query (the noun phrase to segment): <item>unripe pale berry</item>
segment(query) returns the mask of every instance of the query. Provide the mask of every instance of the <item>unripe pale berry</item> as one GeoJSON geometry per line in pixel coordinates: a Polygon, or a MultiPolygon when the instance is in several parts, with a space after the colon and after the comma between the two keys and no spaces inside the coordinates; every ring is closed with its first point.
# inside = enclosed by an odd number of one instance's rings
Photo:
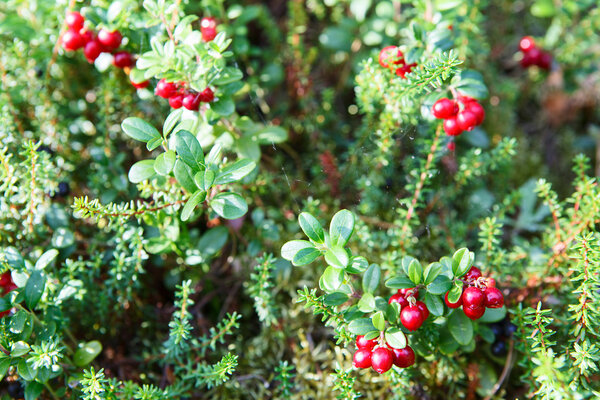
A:
{"type": "Polygon", "coordinates": [[[408,345],[402,349],[396,349],[392,348],[391,350],[393,354],[394,362],[395,365],[401,368],[405,368],[409,367],[413,365],[415,361],[415,354],[412,348],[408,345]]]}
{"type": "Polygon", "coordinates": [[[372,362],[372,353],[370,349],[359,349],[354,353],[353,360],[353,365],[357,368],[368,368],[371,366],[372,362]]]}
{"type": "Polygon", "coordinates": [[[374,350],[371,355],[371,363],[374,370],[380,374],[387,372],[391,368],[393,364],[393,354],[391,350],[383,347],[379,347],[374,350]]]}
{"type": "Polygon", "coordinates": [[[500,290],[494,287],[487,287],[484,292],[485,300],[485,306],[489,308],[501,308],[504,304],[504,298],[500,290]]]}
{"type": "Polygon", "coordinates": [[[404,327],[410,331],[414,331],[418,329],[422,325],[424,320],[423,315],[419,307],[415,305],[416,306],[410,306],[403,308],[400,314],[401,323],[404,327]]]}
{"type": "Polygon", "coordinates": [[[447,98],[443,98],[436,101],[433,105],[432,110],[432,114],[437,118],[442,119],[446,119],[456,115],[459,110],[458,105],[453,101],[447,98]]]}

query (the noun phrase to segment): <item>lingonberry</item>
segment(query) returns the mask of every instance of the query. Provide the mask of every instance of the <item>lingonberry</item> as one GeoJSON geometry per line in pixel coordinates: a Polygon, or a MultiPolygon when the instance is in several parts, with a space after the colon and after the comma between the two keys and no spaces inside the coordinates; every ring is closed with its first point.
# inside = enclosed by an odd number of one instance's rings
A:
{"type": "Polygon", "coordinates": [[[491,349],[492,354],[496,356],[502,356],[506,354],[507,353],[507,349],[506,344],[504,341],[497,341],[492,344],[491,349]]]}
{"type": "Polygon", "coordinates": [[[375,339],[367,339],[362,335],[358,335],[356,339],[356,344],[357,348],[362,349],[366,349],[371,350],[376,346],[377,342],[375,339]]]}
{"type": "Polygon", "coordinates": [[[538,58],[538,60],[537,65],[541,68],[547,70],[549,70],[551,66],[552,61],[552,57],[549,53],[544,51],[545,52],[541,52],[541,54],[538,58]]]}
{"type": "Polygon", "coordinates": [[[470,101],[466,103],[465,104],[465,110],[467,110],[474,114],[476,118],[476,122],[475,125],[480,125],[483,121],[485,117],[485,111],[483,107],[476,101],[470,101]]]}
{"type": "Polygon", "coordinates": [[[476,267],[474,266],[469,269],[469,270],[465,275],[465,279],[468,281],[474,281],[481,277],[482,275],[481,271],[476,267]]]}
{"type": "Polygon", "coordinates": [[[134,65],[134,61],[133,57],[130,52],[124,51],[119,51],[114,54],[113,59],[113,65],[119,68],[131,67],[134,65]]]}
{"type": "Polygon", "coordinates": [[[64,49],[70,51],[74,51],[79,49],[84,46],[84,37],[80,34],[78,30],[69,29],[63,34],[62,39],[62,44],[64,49]]]}
{"type": "Polygon", "coordinates": [[[399,304],[401,309],[405,308],[409,305],[408,301],[402,294],[398,293],[396,293],[390,297],[388,303],[390,304],[394,303],[394,302],[399,304]]]}
{"type": "Polygon", "coordinates": [[[216,30],[217,24],[215,19],[211,17],[206,17],[201,19],[200,28],[202,39],[207,42],[212,41],[216,36],[216,30]]]}
{"type": "Polygon", "coordinates": [[[456,117],[451,117],[444,120],[443,125],[444,130],[448,136],[456,136],[460,135],[463,131],[459,126],[456,117]]]}
{"type": "Polygon", "coordinates": [[[463,311],[467,317],[473,320],[475,320],[481,318],[485,312],[485,307],[481,306],[482,307],[468,307],[463,304],[463,311]]]}
{"type": "Polygon", "coordinates": [[[84,24],[84,18],[80,13],[76,11],[66,13],[65,22],[67,26],[71,29],[76,30],[78,31],[82,29],[84,24]]]}
{"type": "Polygon", "coordinates": [[[99,42],[95,40],[94,40],[87,42],[84,48],[84,55],[86,58],[88,62],[92,63],[98,58],[102,51],[102,47],[99,42]]]}
{"type": "Polygon", "coordinates": [[[169,98],[173,96],[177,93],[177,85],[173,82],[168,82],[163,78],[158,82],[154,92],[154,94],[163,98],[169,98]]]}
{"type": "Polygon", "coordinates": [[[399,288],[398,293],[405,297],[407,297],[410,295],[414,296],[416,299],[418,296],[419,292],[417,288],[413,287],[414,288],[406,288],[400,289],[399,288]]]}
{"type": "Polygon", "coordinates": [[[11,272],[9,271],[7,271],[0,276],[0,287],[4,288],[8,286],[8,285],[12,283],[12,279],[11,272]]]}
{"type": "Polygon", "coordinates": [[[95,35],[93,31],[89,30],[80,30],[80,33],[83,39],[85,44],[86,44],[94,40],[95,39],[95,35]]]}
{"type": "Polygon", "coordinates": [[[459,110],[458,105],[453,101],[447,98],[443,98],[438,100],[433,104],[432,111],[433,115],[437,118],[442,119],[446,119],[451,117],[457,114],[459,110]]]}
{"type": "Polygon", "coordinates": [[[401,368],[405,368],[409,367],[413,365],[415,361],[415,354],[412,348],[408,345],[402,349],[398,349],[392,348],[391,350],[393,354],[393,361],[395,365],[401,368]]]}
{"type": "Polygon", "coordinates": [[[501,308],[504,304],[504,298],[500,290],[494,287],[487,287],[484,292],[485,298],[485,306],[489,308],[501,308]]]}
{"type": "Polygon", "coordinates": [[[182,103],[183,107],[189,110],[195,111],[199,109],[200,103],[200,96],[196,93],[192,93],[184,96],[182,103]]]}
{"type": "Polygon", "coordinates": [[[524,53],[522,59],[520,60],[520,64],[522,68],[527,68],[532,65],[534,65],[536,60],[533,59],[532,55],[528,52],[529,53],[524,53]]]}
{"type": "Polygon", "coordinates": [[[529,57],[531,64],[532,65],[538,65],[541,57],[542,56],[542,52],[539,48],[535,47],[525,53],[524,58],[527,56],[529,57]]]}
{"type": "Polygon", "coordinates": [[[447,148],[449,151],[454,152],[456,148],[456,145],[454,141],[452,141],[447,144],[447,148]]]}
{"type": "Polygon", "coordinates": [[[134,81],[130,79],[131,84],[137,89],[141,89],[146,88],[149,84],[150,82],[147,80],[140,82],[134,82],[134,81]]]}
{"type": "Polygon", "coordinates": [[[354,353],[353,358],[353,365],[357,368],[369,368],[372,363],[372,353],[370,349],[362,348],[364,349],[359,349],[354,353]]]}
{"type": "Polygon", "coordinates": [[[463,307],[475,308],[484,307],[485,299],[484,293],[481,289],[472,286],[467,288],[463,291],[462,298],[463,307]]]}
{"type": "Polygon", "coordinates": [[[405,78],[405,76],[406,74],[411,72],[413,67],[414,67],[418,64],[414,63],[410,63],[412,64],[407,64],[403,66],[396,69],[396,75],[402,77],[400,78],[405,78]]]}
{"type": "Polygon", "coordinates": [[[519,45],[520,50],[524,52],[528,52],[535,47],[535,43],[533,38],[529,36],[525,36],[520,40],[519,45]]]}
{"type": "Polygon", "coordinates": [[[415,305],[410,307],[410,305],[402,309],[400,316],[401,322],[404,327],[410,331],[415,331],[423,324],[424,318],[423,314],[419,307],[415,305]]]}
{"type": "Polygon", "coordinates": [[[122,40],[122,36],[119,31],[116,30],[111,32],[105,29],[101,29],[98,34],[98,40],[108,51],[117,49],[120,45],[122,40]]]}
{"type": "Polygon", "coordinates": [[[430,313],[425,303],[421,301],[417,301],[416,304],[416,305],[419,309],[421,312],[423,317],[423,321],[424,321],[429,317],[430,313]]]}
{"type": "Polygon", "coordinates": [[[378,60],[380,65],[384,68],[388,68],[390,65],[390,63],[395,64],[401,64],[404,60],[402,51],[396,46],[387,46],[380,51],[378,60]]]}
{"type": "Polygon", "coordinates": [[[462,305],[462,295],[455,303],[451,303],[448,299],[448,295],[449,293],[448,291],[445,295],[445,302],[448,307],[453,309],[458,308],[462,305]]]}
{"type": "Polygon", "coordinates": [[[488,277],[490,278],[487,278],[485,283],[487,287],[496,287],[496,282],[494,278],[488,277]]]}
{"type": "Polygon", "coordinates": [[[472,112],[468,109],[465,108],[463,111],[459,112],[456,118],[458,125],[461,129],[465,131],[469,131],[473,129],[476,125],[477,120],[477,116],[472,112]]]}
{"type": "Polygon", "coordinates": [[[378,347],[372,352],[371,357],[371,363],[374,370],[380,374],[387,372],[391,368],[393,364],[393,354],[391,350],[387,348],[383,347],[378,347]]]}
{"type": "Polygon", "coordinates": [[[203,91],[199,93],[201,103],[202,102],[207,102],[205,103],[212,102],[214,99],[214,92],[208,87],[203,90],[203,91]]]}
{"type": "Polygon", "coordinates": [[[183,95],[179,94],[176,94],[168,99],[169,105],[174,109],[178,109],[182,107],[183,101],[183,95]]]}

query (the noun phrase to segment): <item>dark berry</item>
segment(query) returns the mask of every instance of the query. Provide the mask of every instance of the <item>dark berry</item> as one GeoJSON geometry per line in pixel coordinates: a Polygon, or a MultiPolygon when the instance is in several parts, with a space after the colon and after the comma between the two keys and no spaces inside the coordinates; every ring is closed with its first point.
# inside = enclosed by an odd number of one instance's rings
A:
{"type": "Polygon", "coordinates": [[[445,295],[445,302],[448,307],[453,309],[458,308],[462,305],[462,296],[460,296],[456,303],[452,303],[448,300],[448,296],[449,292],[448,291],[445,295]]]}
{"type": "Polygon", "coordinates": [[[447,98],[438,99],[434,104],[432,108],[432,112],[435,117],[441,119],[446,119],[456,115],[459,110],[458,105],[453,101],[447,98]]]}
{"type": "Polygon", "coordinates": [[[371,366],[372,360],[372,353],[370,349],[359,349],[354,353],[353,360],[353,365],[357,368],[368,368],[371,366]]]}
{"type": "Polygon", "coordinates": [[[70,192],[70,188],[68,183],[66,182],[60,182],[58,185],[57,189],[54,193],[53,198],[60,197],[66,197],[70,192]]]}
{"type": "Polygon", "coordinates": [[[528,52],[535,47],[535,43],[533,38],[529,36],[525,36],[520,40],[519,45],[520,50],[524,52],[528,52]]]}
{"type": "Polygon", "coordinates": [[[383,347],[379,347],[372,352],[371,357],[371,363],[374,370],[380,374],[387,372],[393,365],[393,354],[391,350],[383,347]]]}
{"type": "Polygon", "coordinates": [[[102,51],[102,47],[98,41],[94,40],[88,42],[87,43],[84,48],[84,55],[86,58],[88,62],[92,63],[98,58],[102,51]]]}
{"type": "Polygon", "coordinates": [[[131,67],[135,64],[133,57],[130,52],[124,51],[120,51],[116,53],[115,52],[113,59],[113,65],[119,68],[131,67]]]}
{"type": "Polygon", "coordinates": [[[84,24],[84,18],[79,12],[73,11],[67,13],[65,20],[66,25],[71,29],[76,30],[78,31],[82,29],[84,24]]]}
{"type": "Polygon", "coordinates": [[[485,299],[484,292],[480,289],[476,287],[468,287],[463,291],[462,298],[463,307],[475,308],[484,307],[485,299]]]}
{"type": "Polygon", "coordinates": [[[463,311],[467,317],[473,320],[475,320],[481,318],[485,312],[485,307],[481,306],[482,307],[466,307],[463,303],[463,311]]]}
{"type": "Polygon", "coordinates": [[[419,309],[421,312],[423,317],[423,321],[424,321],[429,317],[430,313],[425,303],[421,301],[417,301],[416,304],[416,305],[419,309]]]}
{"type": "MultiPolygon", "coordinates": [[[[52,156],[54,155],[54,151],[49,147],[45,145],[42,145],[38,147],[37,152],[45,152],[52,156]]],[[[0,284],[1,286],[1,282],[0,284]]]]}
{"type": "Polygon", "coordinates": [[[499,323],[496,323],[489,325],[489,327],[492,331],[493,332],[495,337],[497,338],[503,335],[504,333],[504,328],[503,324],[499,323]]]}
{"type": "Polygon", "coordinates": [[[14,381],[7,384],[7,391],[8,395],[12,397],[14,399],[20,399],[25,397],[24,391],[23,387],[19,381],[14,381]]]}
{"type": "Polygon", "coordinates": [[[364,335],[358,335],[356,339],[356,344],[357,348],[362,349],[367,349],[371,350],[372,349],[376,346],[377,342],[375,339],[365,339],[364,335]]]}
{"type": "Polygon", "coordinates": [[[62,44],[64,49],[70,51],[74,51],[79,49],[84,46],[84,39],[82,35],[78,31],[70,29],[63,34],[62,39],[62,44]]]}
{"type": "Polygon", "coordinates": [[[400,314],[401,323],[404,327],[410,331],[414,331],[418,329],[422,325],[424,320],[423,315],[419,307],[415,305],[416,306],[410,306],[403,308],[400,314]]]}
{"type": "Polygon", "coordinates": [[[517,326],[514,324],[510,322],[505,322],[504,327],[504,335],[508,337],[511,337],[517,330],[517,326]]]}
{"type": "Polygon", "coordinates": [[[389,68],[390,63],[395,64],[401,64],[404,60],[402,51],[396,46],[387,46],[380,51],[379,58],[379,64],[384,68],[389,68]]]}
{"type": "Polygon", "coordinates": [[[541,68],[547,70],[549,70],[551,66],[552,62],[552,57],[549,53],[544,51],[545,52],[542,52],[538,59],[537,65],[541,68]]]}
{"type": "Polygon", "coordinates": [[[443,125],[444,130],[448,136],[456,136],[460,135],[463,131],[459,126],[456,117],[451,117],[444,120],[443,125]]]}
{"type": "Polygon", "coordinates": [[[527,53],[525,54],[530,58],[532,66],[533,65],[538,65],[541,57],[542,55],[542,51],[536,47],[534,47],[527,53]]]}
{"type": "Polygon", "coordinates": [[[210,17],[206,17],[201,19],[200,28],[202,39],[207,42],[211,41],[215,38],[217,33],[216,30],[217,24],[215,19],[210,17]]]}
{"type": "Polygon", "coordinates": [[[469,269],[469,270],[465,275],[465,279],[469,281],[474,281],[481,277],[482,275],[481,271],[476,267],[474,266],[469,269]]]}
{"type": "Polygon", "coordinates": [[[101,29],[98,34],[98,41],[108,50],[113,50],[117,49],[120,45],[122,40],[122,36],[119,31],[109,31],[105,29],[101,29]]]}
{"type": "Polygon", "coordinates": [[[507,351],[507,347],[505,342],[503,341],[497,341],[493,343],[491,347],[491,351],[494,356],[501,356],[506,355],[507,351]]]}
{"type": "Polygon", "coordinates": [[[492,308],[501,308],[504,304],[504,298],[500,290],[494,287],[489,287],[484,290],[485,302],[485,307],[492,308]]]}
{"type": "Polygon", "coordinates": [[[6,271],[8,272],[4,272],[0,277],[0,287],[5,288],[12,284],[12,276],[10,271],[6,271]]]}
{"type": "Polygon", "coordinates": [[[408,345],[402,349],[398,349],[392,348],[393,357],[393,361],[395,365],[401,368],[405,368],[409,367],[413,365],[415,361],[415,354],[412,348],[408,345]]]}

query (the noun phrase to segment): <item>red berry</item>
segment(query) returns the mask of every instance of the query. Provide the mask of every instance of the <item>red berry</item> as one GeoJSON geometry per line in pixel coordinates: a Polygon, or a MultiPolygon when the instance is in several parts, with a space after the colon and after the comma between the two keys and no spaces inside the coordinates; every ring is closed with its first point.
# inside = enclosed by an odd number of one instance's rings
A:
{"type": "Polygon", "coordinates": [[[459,110],[458,106],[455,101],[453,101],[447,98],[438,99],[434,104],[432,108],[432,112],[435,117],[441,119],[446,119],[451,117],[457,114],[459,110]]]}
{"type": "Polygon", "coordinates": [[[158,82],[154,92],[154,94],[163,98],[169,98],[173,96],[177,93],[177,85],[173,82],[168,82],[163,78],[158,82]]]}
{"type": "Polygon", "coordinates": [[[520,40],[519,45],[520,50],[524,52],[528,52],[535,47],[535,43],[533,38],[529,36],[525,36],[520,40]]]}
{"type": "Polygon", "coordinates": [[[476,125],[477,117],[474,113],[467,109],[462,110],[464,111],[459,112],[456,118],[457,123],[460,128],[465,131],[469,131],[473,129],[476,125]]]}
{"type": "Polygon", "coordinates": [[[485,312],[485,307],[467,307],[463,305],[463,311],[467,317],[473,320],[475,320],[481,318],[485,312]]]}
{"type": "Polygon", "coordinates": [[[77,30],[69,29],[63,34],[62,39],[62,44],[64,49],[70,51],[74,51],[84,46],[84,39],[82,35],[77,30]]]}
{"type": "Polygon", "coordinates": [[[398,293],[405,297],[407,297],[410,295],[414,296],[415,298],[418,297],[419,292],[417,288],[413,287],[414,288],[406,288],[400,289],[399,288],[398,293]]]}
{"type": "Polygon", "coordinates": [[[485,306],[489,308],[501,308],[504,304],[504,298],[500,290],[494,287],[489,287],[484,290],[485,302],[485,306]]]}
{"type": "Polygon", "coordinates": [[[408,345],[402,349],[396,349],[392,348],[393,357],[393,361],[395,365],[401,368],[405,368],[409,367],[413,365],[415,361],[415,354],[412,348],[408,345]]]}
{"type": "Polygon", "coordinates": [[[74,11],[72,12],[68,12],[66,15],[65,22],[66,24],[70,29],[77,30],[77,31],[83,28],[84,22],[84,17],[78,12],[74,11]]]}
{"type": "Polygon", "coordinates": [[[371,360],[372,368],[377,372],[381,374],[386,372],[392,367],[393,363],[393,354],[391,350],[383,347],[379,347],[372,352],[371,356],[371,360]]]}
{"type": "Polygon", "coordinates": [[[116,53],[115,52],[113,59],[113,65],[119,68],[131,67],[134,65],[134,61],[133,57],[130,52],[124,51],[120,51],[116,53]]]}
{"type": "Polygon", "coordinates": [[[520,64],[522,68],[527,68],[535,64],[535,60],[532,57],[529,51],[528,53],[524,53],[522,59],[520,60],[520,64]]]}
{"type": "Polygon", "coordinates": [[[482,290],[476,287],[472,286],[467,288],[463,291],[462,298],[463,307],[476,308],[483,307],[485,302],[485,298],[484,294],[482,290]]]}
{"type": "Polygon", "coordinates": [[[469,281],[474,281],[481,277],[482,275],[481,271],[476,267],[474,266],[473,265],[465,275],[465,279],[469,281]]]}
{"type": "Polygon", "coordinates": [[[366,349],[371,350],[376,346],[377,342],[375,339],[365,339],[364,335],[358,335],[356,339],[356,344],[357,348],[362,349],[366,349]]]}
{"type": "Polygon", "coordinates": [[[459,298],[456,303],[452,303],[448,300],[448,296],[449,292],[448,291],[445,295],[445,302],[448,307],[452,309],[454,309],[460,307],[462,304],[462,294],[459,298]]]}
{"type": "Polygon", "coordinates": [[[540,59],[542,55],[542,51],[536,47],[534,47],[527,53],[526,54],[530,57],[532,65],[538,65],[540,61],[540,59]]]}
{"type": "Polygon", "coordinates": [[[372,362],[372,354],[370,349],[359,349],[354,353],[353,360],[353,365],[358,368],[368,368],[371,366],[372,362]]]}
{"type": "Polygon", "coordinates": [[[483,107],[476,101],[471,101],[465,104],[465,110],[467,110],[474,114],[476,118],[476,122],[475,125],[480,125],[483,121],[485,117],[485,111],[483,107]]]}
{"type": "Polygon", "coordinates": [[[388,68],[390,62],[397,65],[403,63],[404,60],[402,51],[396,46],[387,46],[380,51],[379,58],[379,64],[384,68],[388,68]]]}
{"type": "Polygon", "coordinates": [[[102,51],[102,47],[96,40],[92,40],[85,45],[84,50],[84,54],[88,62],[93,63],[98,57],[101,53],[102,51]]]}
{"type": "Polygon", "coordinates": [[[542,52],[538,59],[538,61],[537,65],[541,68],[547,70],[549,70],[551,66],[552,62],[552,56],[547,52],[542,52]]]}
{"type": "Polygon", "coordinates": [[[456,119],[456,117],[451,117],[449,118],[444,120],[443,125],[444,130],[448,136],[457,136],[461,134],[463,132],[461,128],[460,128],[456,119]]]}
{"type": "Polygon", "coordinates": [[[456,145],[454,141],[452,141],[447,144],[447,148],[448,150],[453,152],[454,150],[455,152],[456,145]]]}
{"type": "Polygon", "coordinates": [[[108,50],[113,50],[117,49],[120,45],[122,40],[122,36],[119,31],[113,31],[111,32],[105,29],[101,29],[98,34],[98,41],[108,50]]]}
{"type": "Polygon", "coordinates": [[[147,80],[137,83],[131,80],[130,79],[131,84],[137,89],[141,89],[146,88],[149,84],[150,82],[147,80]]]}
{"type": "Polygon", "coordinates": [[[201,21],[200,27],[202,38],[205,42],[212,41],[216,36],[216,30],[217,24],[215,19],[210,17],[204,17],[201,21]]]}
{"type": "Polygon", "coordinates": [[[490,277],[486,279],[486,286],[489,287],[496,287],[496,283],[495,279],[490,277]]]}
{"type": "Polygon", "coordinates": [[[0,313],[0,319],[9,314],[10,312],[10,310],[5,311],[1,312],[0,313]]]}
{"type": "Polygon", "coordinates": [[[214,99],[214,93],[211,89],[207,87],[199,94],[201,103],[202,102],[212,102],[214,99]]]}
{"type": "Polygon", "coordinates": [[[183,101],[183,95],[179,94],[176,94],[168,99],[169,105],[174,109],[178,109],[182,107],[183,101]]]}
{"type": "Polygon", "coordinates": [[[412,68],[418,64],[414,63],[411,63],[413,64],[408,64],[396,69],[396,75],[402,77],[400,78],[405,78],[405,76],[406,74],[411,72],[412,68]]]}
{"type": "Polygon", "coordinates": [[[195,111],[199,109],[200,103],[200,97],[198,94],[195,93],[184,96],[182,103],[183,107],[189,110],[195,111]]]}
{"type": "Polygon", "coordinates": [[[402,309],[400,316],[401,322],[404,327],[410,331],[415,331],[423,324],[424,318],[423,314],[418,306],[414,305],[415,306],[409,306],[402,309]]]}
{"type": "Polygon", "coordinates": [[[409,305],[408,301],[402,294],[398,293],[396,293],[390,297],[388,302],[389,304],[394,303],[394,302],[399,304],[401,309],[405,308],[409,305]]]}
{"type": "Polygon", "coordinates": [[[11,272],[9,271],[7,271],[0,276],[0,287],[4,288],[11,284],[12,284],[12,279],[11,272]]]}
{"type": "Polygon", "coordinates": [[[85,45],[86,44],[94,40],[95,38],[94,32],[90,30],[80,30],[80,33],[84,40],[85,45]]]}
{"type": "Polygon", "coordinates": [[[423,322],[424,321],[429,317],[430,313],[425,303],[421,301],[417,301],[416,304],[416,305],[420,310],[422,314],[423,318],[423,322]]]}

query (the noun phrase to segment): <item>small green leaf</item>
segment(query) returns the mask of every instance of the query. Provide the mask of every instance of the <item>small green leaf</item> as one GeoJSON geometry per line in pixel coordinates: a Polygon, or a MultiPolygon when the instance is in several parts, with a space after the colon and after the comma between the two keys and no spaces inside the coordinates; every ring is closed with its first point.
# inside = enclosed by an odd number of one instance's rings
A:
{"type": "Polygon", "coordinates": [[[163,134],[165,138],[171,133],[181,118],[183,111],[182,107],[181,109],[176,109],[171,112],[167,117],[163,125],[163,134]]]}
{"type": "Polygon", "coordinates": [[[373,326],[380,331],[384,331],[385,329],[385,318],[383,314],[383,312],[379,311],[378,312],[374,314],[371,318],[373,323],[373,326]]]}
{"type": "Polygon", "coordinates": [[[146,146],[148,151],[152,151],[159,147],[162,143],[163,141],[162,137],[156,137],[158,138],[151,139],[151,140],[147,142],[147,146],[146,146]]]}
{"type": "Polygon", "coordinates": [[[230,192],[222,192],[213,197],[210,202],[210,207],[220,216],[226,219],[234,219],[242,217],[248,210],[248,206],[243,197],[236,193],[230,192]]]}
{"type": "Polygon", "coordinates": [[[362,286],[364,292],[369,293],[374,293],[377,288],[378,287],[381,275],[381,270],[378,264],[372,264],[365,272],[363,276],[362,286]]]}
{"type": "Polygon", "coordinates": [[[396,323],[397,320],[401,310],[399,303],[395,302],[391,302],[393,303],[387,304],[384,314],[386,318],[386,320],[390,322],[391,323],[396,323]]]}
{"type": "Polygon", "coordinates": [[[380,334],[380,330],[379,332],[378,330],[373,328],[374,329],[368,332],[364,335],[365,339],[370,340],[377,338],[379,338],[380,334]]]}
{"type": "Polygon", "coordinates": [[[375,300],[374,296],[370,293],[364,293],[359,301],[357,305],[359,310],[362,312],[366,313],[371,312],[375,310],[375,300]]]}
{"type": "Polygon", "coordinates": [[[416,260],[412,260],[414,261],[411,261],[408,267],[408,275],[410,280],[416,285],[418,285],[421,281],[423,271],[422,267],[418,261],[416,260]]]}
{"type": "Polygon", "coordinates": [[[204,154],[201,146],[196,137],[191,133],[185,130],[180,130],[175,135],[175,145],[176,151],[179,156],[195,173],[205,168],[204,161],[204,154]]]}
{"type": "Polygon", "coordinates": [[[328,264],[337,268],[344,268],[348,265],[349,259],[348,255],[345,249],[341,247],[337,246],[333,246],[325,252],[325,260],[328,264]]]}
{"type": "Polygon", "coordinates": [[[309,239],[316,243],[323,244],[325,239],[325,234],[323,229],[321,225],[316,218],[306,212],[304,212],[299,215],[298,219],[300,227],[309,239]]]}
{"type": "Polygon", "coordinates": [[[245,159],[236,160],[238,161],[229,165],[220,170],[216,177],[214,185],[219,185],[238,181],[240,180],[252,172],[256,167],[256,162],[250,159],[245,159]]]}
{"type": "Polygon", "coordinates": [[[434,295],[438,295],[445,294],[452,287],[452,283],[448,277],[444,275],[438,275],[427,287],[428,292],[434,295]]]}
{"type": "Polygon", "coordinates": [[[442,301],[439,296],[435,296],[428,292],[427,292],[424,299],[427,307],[431,314],[435,316],[439,316],[443,315],[444,311],[444,305],[442,301]]]}
{"type": "Polygon", "coordinates": [[[455,277],[460,277],[466,273],[469,269],[471,265],[471,258],[469,250],[466,248],[461,248],[455,252],[452,258],[452,270],[455,277]]]}
{"type": "Polygon", "coordinates": [[[182,210],[181,217],[181,221],[187,221],[197,205],[202,202],[206,199],[206,192],[202,190],[198,190],[189,198],[182,210]]]}
{"type": "Polygon", "coordinates": [[[215,112],[221,116],[226,117],[232,114],[235,110],[235,104],[231,98],[227,96],[223,96],[214,102],[210,103],[210,108],[215,112]]]}
{"type": "Polygon", "coordinates": [[[330,306],[338,306],[345,303],[349,298],[347,294],[340,292],[336,292],[328,294],[327,294],[323,300],[325,305],[330,306]]]}
{"type": "Polygon", "coordinates": [[[368,268],[369,264],[367,260],[363,257],[361,256],[358,256],[351,258],[349,264],[346,268],[346,272],[353,274],[355,274],[363,272],[368,268]]]}
{"type": "Polygon", "coordinates": [[[456,310],[448,317],[448,327],[454,339],[460,344],[464,346],[470,343],[473,338],[473,325],[471,320],[466,316],[462,310],[456,310]]]}
{"type": "Polygon", "coordinates": [[[165,152],[160,154],[156,159],[154,166],[154,170],[159,174],[165,176],[169,174],[173,169],[176,159],[176,153],[171,150],[165,152]]]}
{"type": "Polygon", "coordinates": [[[7,372],[11,364],[11,359],[7,357],[4,357],[0,358],[0,380],[3,379],[7,372]]]}
{"type": "Polygon", "coordinates": [[[134,183],[138,183],[148,179],[154,175],[155,171],[154,166],[155,160],[151,159],[149,160],[145,160],[139,161],[132,165],[129,171],[128,177],[130,182],[134,183]]]}
{"type": "Polygon", "coordinates": [[[397,328],[392,327],[385,332],[385,339],[389,346],[396,349],[402,349],[406,347],[407,343],[406,336],[402,331],[397,328]]]}
{"type": "Polygon", "coordinates": [[[428,285],[434,281],[440,274],[442,270],[442,266],[441,264],[437,262],[432,262],[434,263],[431,263],[424,269],[423,274],[423,283],[424,285],[428,285]]]}
{"type": "Polygon", "coordinates": [[[462,290],[463,284],[461,281],[455,281],[453,286],[448,294],[448,300],[450,303],[454,303],[458,302],[459,299],[462,294],[462,290]]]}
{"type": "Polygon", "coordinates": [[[385,286],[394,289],[413,288],[415,285],[407,276],[401,275],[388,279],[385,284],[385,286]]]}
{"type": "Polygon", "coordinates": [[[208,192],[214,182],[215,177],[215,173],[210,170],[201,170],[195,174],[194,178],[195,184],[203,190],[208,192]]]}
{"type": "Polygon", "coordinates": [[[194,193],[198,188],[195,183],[193,177],[193,172],[191,168],[181,160],[176,160],[173,172],[176,179],[179,184],[189,193],[194,193]]]}
{"type": "Polygon", "coordinates": [[[75,364],[79,367],[83,367],[89,364],[101,353],[102,349],[102,344],[98,341],[91,341],[86,343],[79,347],[75,353],[73,360],[75,364]]]}
{"type": "Polygon", "coordinates": [[[344,273],[343,269],[333,267],[329,265],[325,270],[322,276],[322,282],[324,286],[324,290],[331,292],[335,291],[340,288],[343,282],[344,277],[344,273]]]}
{"type": "Polygon", "coordinates": [[[34,270],[31,275],[27,281],[25,288],[25,301],[28,307],[32,309],[37,305],[43,294],[45,288],[46,282],[46,278],[44,274],[39,270],[34,270]]]}
{"type": "Polygon", "coordinates": [[[331,244],[334,245],[343,246],[347,243],[353,232],[354,228],[354,215],[350,211],[346,210],[341,210],[336,213],[333,217],[329,228],[331,244]]]}
{"type": "Polygon", "coordinates": [[[36,370],[29,365],[26,360],[22,359],[18,362],[17,367],[17,371],[20,377],[24,379],[26,381],[31,381],[35,378],[37,374],[36,370]]]}
{"type": "Polygon", "coordinates": [[[504,306],[500,308],[486,308],[484,315],[479,319],[478,318],[478,322],[480,322],[491,323],[500,321],[504,319],[506,315],[507,311],[505,306],[504,306]]]}
{"type": "Polygon", "coordinates": [[[59,253],[58,250],[54,249],[50,249],[42,254],[35,264],[35,268],[36,270],[40,270],[44,269],[57,257],[59,253]]]}
{"type": "Polygon", "coordinates": [[[148,142],[153,139],[161,138],[160,134],[156,128],[142,119],[135,117],[129,117],[124,120],[121,125],[122,129],[127,135],[136,140],[144,142],[148,142]]]}
{"type": "Polygon", "coordinates": [[[348,331],[356,335],[365,335],[374,330],[375,328],[371,319],[369,318],[360,318],[351,321],[348,325],[348,331]]]}
{"type": "Polygon", "coordinates": [[[33,381],[35,382],[29,382],[25,385],[24,396],[24,400],[37,400],[41,394],[44,388],[44,385],[40,383],[33,381]]]}
{"type": "Polygon", "coordinates": [[[18,341],[13,343],[10,349],[10,356],[14,358],[19,357],[23,355],[28,353],[30,351],[30,347],[26,342],[22,341],[18,341]]]}
{"type": "Polygon", "coordinates": [[[287,259],[285,260],[291,261],[296,255],[299,251],[306,249],[317,250],[315,246],[311,242],[304,240],[293,240],[288,242],[287,242],[282,246],[281,253],[282,258],[287,259]]]}

